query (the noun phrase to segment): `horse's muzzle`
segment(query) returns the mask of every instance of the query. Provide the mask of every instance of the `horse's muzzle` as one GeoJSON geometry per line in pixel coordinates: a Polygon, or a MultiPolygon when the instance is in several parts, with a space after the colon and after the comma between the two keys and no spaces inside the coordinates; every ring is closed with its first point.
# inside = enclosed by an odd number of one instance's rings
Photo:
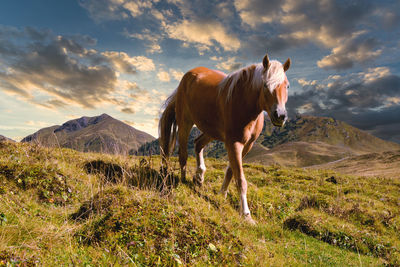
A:
{"type": "Polygon", "coordinates": [[[278,112],[276,111],[274,111],[271,118],[271,122],[272,122],[274,126],[282,127],[285,123],[287,119],[287,115],[286,114],[278,115],[278,112]]]}

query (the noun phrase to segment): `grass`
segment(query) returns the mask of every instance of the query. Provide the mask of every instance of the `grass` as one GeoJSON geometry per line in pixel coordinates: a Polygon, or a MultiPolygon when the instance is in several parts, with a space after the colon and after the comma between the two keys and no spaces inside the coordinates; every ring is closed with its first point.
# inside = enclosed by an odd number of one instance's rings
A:
{"type": "MultiPolygon", "coordinates": [[[[207,171],[203,188],[196,188],[189,184],[177,184],[178,166],[176,159],[172,158],[174,174],[165,181],[160,173],[160,157],[128,157],[78,152],[67,149],[49,149],[27,144],[11,143],[0,143],[0,266],[110,265],[154,266],[205,265],[240,266],[281,265],[342,266],[400,266],[400,180],[381,177],[363,177],[344,175],[325,170],[312,170],[245,164],[244,169],[249,183],[248,202],[257,224],[253,226],[246,224],[238,213],[238,197],[232,184],[226,199],[218,194],[223,179],[226,162],[215,159],[206,159],[207,171]]],[[[194,175],[195,159],[189,158],[189,174],[194,175]]]]}

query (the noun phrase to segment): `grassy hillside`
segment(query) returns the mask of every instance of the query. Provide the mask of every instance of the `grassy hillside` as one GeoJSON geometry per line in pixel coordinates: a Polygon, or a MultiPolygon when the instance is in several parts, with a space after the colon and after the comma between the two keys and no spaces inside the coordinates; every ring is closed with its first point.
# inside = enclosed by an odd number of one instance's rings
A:
{"type": "Polygon", "coordinates": [[[39,144],[48,147],[66,147],[85,152],[97,152],[113,154],[128,154],[138,149],[144,143],[154,140],[154,137],[144,132],[138,130],[106,114],[93,117],[82,117],[78,119],[67,121],[62,126],[57,125],[41,129],[35,133],[24,138],[21,142],[29,142],[39,144]]]}
{"type": "Polygon", "coordinates": [[[400,150],[395,151],[389,151],[378,153],[372,153],[349,157],[344,158],[340,160],[329,163],[322,164],[310,167],[316,169],[333,169],[341,172],[342,173],[356,174],[364,176],[382,176],[396,178],[400,178],[400,150]]]}
{"type": "MultiPolygon", "coordinates": [[[[257,225],[253,226],[246,224],[238,214],[238,197],[232,184],[226,200],[217,193],[222,182],[226,162],[215,159],[206,159],[207,171],[203,189],[194,189],[191,184],[180,184],[174,188],[174,183],[160,184],[161,176],[158,172],[160,161],[158,157],[128,157],[78,152],[70,149],[43,148],[29,144],[2,142],[0,146],[0,265],[40,265],[49,266],[72,265],[130,265],[134,266],[227,265],[263,266],[268,265],[369,266],[400,265],[400,225],[399,180],[377,177],[363,178],[331,172],[246,164],[245,170],[249,183],[248,201],[257,225]]],[[[195,160],[189,158],[189,172],[193,175],[195,160]]],[[[173,168],[177,170],[178,166],[174,159],[173,168]]]]}

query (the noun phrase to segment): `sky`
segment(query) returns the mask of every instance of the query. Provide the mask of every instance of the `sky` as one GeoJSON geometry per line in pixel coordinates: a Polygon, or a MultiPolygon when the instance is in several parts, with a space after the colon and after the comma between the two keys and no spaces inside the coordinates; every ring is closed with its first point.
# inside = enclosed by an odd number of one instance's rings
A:
{"type": "Polygon", "coordinates": [[[94,116],[106,113],[156,137],[159,114],[163,102],[175,89],[184,73],[197,66],[204,66],[228,73],[253,63],[259,63],[267,52],[271,58],[283,62],[290,57],[292,63],[287,75],[290,82],[289,99],[286,106],[292,119],[298,114],[334,117],[384,139],[400,143],[400,2],[396,0],[380,1],[356,0],[241,0],[219,1],[197,0],[142,0],[138,1],[118,0],[2,0],[0,11],[0,134],[18,140],[44,127],[61,124],[65,121],[83,116],[94,116]]]}

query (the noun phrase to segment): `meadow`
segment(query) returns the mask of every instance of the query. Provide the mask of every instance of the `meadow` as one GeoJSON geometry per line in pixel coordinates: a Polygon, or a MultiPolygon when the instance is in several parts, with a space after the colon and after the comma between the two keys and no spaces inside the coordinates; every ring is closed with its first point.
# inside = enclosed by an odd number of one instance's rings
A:
{"type": "MultiPolygon", "coordinates": [[[[238,197],[235,187],[231,183],[227,199],[219,194],[227,162],[219,159],[206,158],[207,170],[203,187],[194,187],[190,182],[186,184],[176,183],[179,172],[176,158],[172,158],[173,174],[166,176],[160,173],[160,157],[121,156],[93,153],[84,153],[64,148],[45,148],[31,144],[0,142],[0,266],[90,266],[105,265],[158,266],[337,266],[400,266],[400,179],[376,176],[366,177],[337,173],[333,171],[245,164],[244,169],[249,184],[248,200],[256,225],[248,225],[238,213],[238,197]]],[[[189,158],[188,166],[190,176],[194,174],[195,158],[189,158]]]]}

